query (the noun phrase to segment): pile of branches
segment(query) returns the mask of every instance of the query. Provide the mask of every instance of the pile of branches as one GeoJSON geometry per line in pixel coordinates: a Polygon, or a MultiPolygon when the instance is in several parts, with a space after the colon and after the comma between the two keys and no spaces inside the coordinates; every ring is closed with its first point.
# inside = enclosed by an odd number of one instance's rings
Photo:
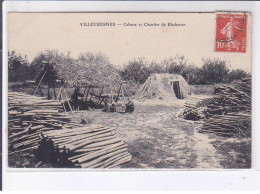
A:
{"type": "Polygon", "coordinates": [[[16,156],[26,156],[30,154],[34,155],[35,150],[37,150],[41,144],[42,140],[40,134],[45,131],[59,129],[66,127],[66,128],[70,128],[82,126],[82,125],[73,121],[71,117],[64,113],[64,102],[60,102],[53,100],[47,100],[46,98],[34,96],[19,92],[15,92],[9,91],[8,95],[8,153],[10,158],[16,158],[16,156]]]}
{"type": "Polygon", "coordinates": [[[231,136],[235,136],[250,137],[251,135],[251,78],[243,78],[239,83],[234,86],[229,86],[223,85],[222,87],[215,89],[218,96],[214,98],[212,103],[207,106],[206,115],[209,119],[204,122],[203,128],[199,131],[202,132],[213,133],[221,135],[231,136]]]}
{"type": "Polygon", "coordinates": [[[215,92],[218,96],[219,97],[215,97],[213,102],[209,105],[208,106],[207,113],[209,117],[216,115],[216,114],[221,115],[233,112],[242,112],[240,111],[250,112],[251,110],[251,78],[243,78],[240,83],[236,84],[234,87],[225,85],[216,89],[215,92]]]}
{"type": "Polygon", "coordinates": [[[183,113],[184,119],[189,120],[197,121],[198,120],[205,118],[205,108],[197,108],[193,107],[195,108],[185,108],[183,113]]]}
{"type": "Polygon", "coordinates": [[[48,100],[44,98],[30,95],[19,92],[14,92],[8,91],[8,123],[9,135],[23,130],[30,125],[34,127],[41,125],[48,128],[62,128],[62,125],[72,123],[71,118],[64,114],[63,115],[64,109],[64,102],[60,101],[52,100],[48,100]]]}
{"type": "Polygon", "coordinates": [[[212,103],[213,99],[212,97],[203,97],[195,96],[186,101],[185,106],[183,113],[184,119],[191,120],[195,121],[198,120],[206,118],[207,108],[206,110],[206,105],[212,103]]]}
{"type": "Polygon", "coordinates": [[[226,115],[216,115],[207,120],[203,125],[203,128],[199,130],[199,132],[204,133],[212,133],[224,136],[229,136],[229,137],[233,136],[250,137],[251,137],[251,115],[249,114],[235,113],[230,113],[226,115]]]}

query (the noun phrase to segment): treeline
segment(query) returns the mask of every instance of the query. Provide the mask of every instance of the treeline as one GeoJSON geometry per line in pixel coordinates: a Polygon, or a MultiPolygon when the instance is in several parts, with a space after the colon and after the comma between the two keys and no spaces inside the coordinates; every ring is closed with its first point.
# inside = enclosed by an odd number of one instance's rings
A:
{"type": "Polygon", "coordinates": [[[41,52],[33,59],[31,63],[20,55],[13,51],[8,52],[8,66],[9,82],[19,82],[27,80],[34,80],[39,81],[47,69],[46,68],[46,64],[48,64],[48,70],[43,79],[42,82],[46,84],[54,84],[55,80],[58,79],[65,81],[69,85],[73,86],[77,84],[84,83],[88,82],[92,84],[111,84],[122,80],[117,68],[112,65],[107,57],[101,53],[81,53],[77,59],[73,59],[70,55],[70,53],[64,54],[60,53],[56,50],[46,50],[48,51],[41,52]]]}
{"type": "Polygon", "coordinates": [[[81,80],[99,84],[110,84],[124,80],[140,84],[144,83],[149,76],[154,73],[161,73],[180,74],[186,79],[189,84],[200,85],[206,85],[220,83],[229,83],[235,80],[251,76],[250,74],[241,69],[231,70],[230,71],[228,61],[217,59],[203,59],[203,66],[199,68],[186,60],[184,56],[177,56],[158,62],[149,62],[142,58],[131,60],[120,69],[119,69],[112,65],[107,57],[100,53],[95,54],[91,53],[81,53],[77,59],[72,58],[68,52],[66,55],[55,50],[46,50],[48,51],[41,52],[29,63],[27,59],[13,51],[8,52],[8,73],[10,82],[22,82],[26,80],[38,80],[43,76],[46,61],[50,66],[48,75],[42,81],[46,83],[49,80],[61,79],[67,82],[74,84],[80,82],[81,80]]]}
{"type": "Polygon", "coordinates": [[[149,76],[154,73],[163,73],[178,74],[183,76],[189,84],[198,85],[207,85],[221,83],[231,83],[232,81],[251,76],[251,75],[243,70],[239,69],[234,70],[230,70],[228,62],[226,60],[214,59],[203,59],[203,66],[200,68],[190,63],[186,60],[184,56],[178,56],[164,60],[158,63],[154,62],[147,62],[144,58],[140,58],[136,60],[131,60],[120,70],[120,74],[124,80],[131,80],[137,83],[144,83],[149,76]]]}
{"type": "Polygon", "coordinates": [[[32,79],[32,75],[30,63],[27,61],[26,57],[24,58],[20,55],[15,52],[15,51],[12,51],[8,52],[8,80],[12,82],[29,80],[32,79]]]}

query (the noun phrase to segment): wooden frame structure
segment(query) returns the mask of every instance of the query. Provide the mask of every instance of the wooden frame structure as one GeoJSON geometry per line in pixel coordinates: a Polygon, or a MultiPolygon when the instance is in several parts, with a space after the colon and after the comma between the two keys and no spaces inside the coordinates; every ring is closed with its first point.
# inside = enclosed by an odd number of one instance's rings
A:
{"type": "MultiPolygon", "coordinates": [[[[71,105],[69,101],[70,100],[65,100],[67,99],[69,99],[67,95],[66,91],[64,87],[64,83],[62,81],[61,84],[59,92],[57,97],[58,101],[64,100],[63,101],[67,101],[70,109],[70,110],[73,115],[73,110],[71,105]],[[64,99],[63,94],[65,97],[65,99],[64,99]]],[[[66,112],[66,109],[64,105],[63,103],[64,109],[66,112]]]]}
{"type": "MultiPolygon", "coordinates": [[[[41,84],[49,69],[49,63],[45,61],[42,61],[43,64],[45,64],[45,67],[44,68],[46,69],[41,78],[38,84],[37,85],[37,86],[34,90],[32,94],[33,96],[37,90],[38,88],[42,97],[43,95],[41,88],[41,84]]],[[[54,83],[53,85],[53,91],[55,98],[56,100],[57,98],[55,90],[54,83]]],[[[50,86],[48,83],[48,99],[50,95],[50,86]]]]}
{"type": "MultiPolygon", "coordinates": [[[[95,103],[99,106],[104,102],[107,97],[111,96],[113,102],[117,102],[119,98],[119,97],[123,97],[123,103],[125,106],[126,101],[125,100],[125,94],[128,95],[128,93],[126,89],[124,87],[122,82],[118,88],[118,92],[117,93],[113,93],[111,85],[99,85],[89,84],[89,82],[83,80],[83,84],[75,85],[75,87],[84,88],[83,96],[83,100],[90,100],[94,97],[98,99],[95,103]],[[108,94],[104,94],[104,90],[106,86],[110,88],[110,93],[108,94]],[[99,92],[94,91],[95,88],[101,88],[99,92]]],[[[73,115],[73,110],[71,105],[68,99],[69,99],[64,86],[64,82],[62,80],[61,83],[58,95],[56,96],[55,88],[53,85],[53,91],[55,98],[55,100],[61,101],[67,101],[69,106],[69,108],[73,115]]],[[[46,69],[37,85],[32,94],[33,95],[35,94],[38,89],[39,89],[41,95],[43,96],[43,91],[42,93],[41,86],[42,82],[48,71],[48,63],[46,62],[44,63],[46,64],[45,69],[46,69]]],[[[48,96],[49,98],[50,87],[48,83],[48,96]]],[[[65,111],[66,111],[65,105],[64,107],[65,111]]]]}

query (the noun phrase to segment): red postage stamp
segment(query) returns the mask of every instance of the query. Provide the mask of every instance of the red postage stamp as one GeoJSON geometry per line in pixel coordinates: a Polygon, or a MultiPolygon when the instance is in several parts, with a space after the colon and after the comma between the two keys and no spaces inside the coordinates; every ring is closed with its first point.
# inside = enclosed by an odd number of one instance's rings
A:
{"type": "Polygon", "coordinates": [[[246,52],[247,36],[247,17],[246,13],[217,13],[216,18],[216,34],[215,51],[222,52],[241,52],[245,53],[246,52]]]}

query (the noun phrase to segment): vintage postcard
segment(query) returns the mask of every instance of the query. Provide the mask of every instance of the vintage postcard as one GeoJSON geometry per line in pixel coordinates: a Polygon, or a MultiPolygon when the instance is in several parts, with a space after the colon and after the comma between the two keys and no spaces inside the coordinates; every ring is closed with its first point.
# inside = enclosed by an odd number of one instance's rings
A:
{"type": "Polygon", "coordinates": [[[107,12],[69,13],[28,13],[8,12],[8,129],[6,129],[8,141],[8,168],[60,168],[107,169],[242,169],[251,168],[251,52],[251,12],[225,12],[217,11],[215,12],[191,12],[179,13],[139,12],[117,13],[107,12]]]}

